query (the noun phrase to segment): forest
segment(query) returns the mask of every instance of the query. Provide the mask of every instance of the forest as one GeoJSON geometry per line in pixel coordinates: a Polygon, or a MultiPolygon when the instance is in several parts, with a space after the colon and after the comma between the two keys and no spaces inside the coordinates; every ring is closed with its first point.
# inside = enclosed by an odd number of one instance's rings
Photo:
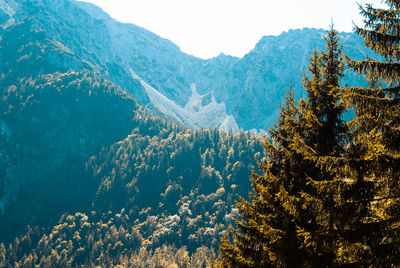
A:
{"type": "MultiPolygon", "coordinates": [[[[85,60],[59,42],[49,38],[31,18],[12,26],[0,33],[0,267],[396,267],[400,266],[400,106],[399,48],[400,44],[400,0],[385,0],[387,9],[379,9],[370,5],[360,6],[365,25],[354,30],[364,40],[364,44],[378,55],[379,59],[368,57],[358,62],[345,55],[339,34],[332,25],[325,37],[325,50],[315,50],[309,57],[308,69],[301,82],[307,95],[297,100],[289,83],[284,103],[273,127],[264,135],[241,131],[235,134],[216,129],[191,129],[177,122],[152,113],[129,93],[105,77],[106,69],[96,63],[85,60]],[[349,86],[341,83],[348,69],[364,77],[368,86],[349,86]]],[[[140,88],[140,82],[129,86],[140,88]]]]}

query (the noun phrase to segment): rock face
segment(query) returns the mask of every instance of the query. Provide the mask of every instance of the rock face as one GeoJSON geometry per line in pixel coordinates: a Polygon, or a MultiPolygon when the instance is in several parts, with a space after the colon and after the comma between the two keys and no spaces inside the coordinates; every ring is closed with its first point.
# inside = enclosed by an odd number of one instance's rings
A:
{"type": "MultiPolygon", "coordinates": [[[[253,50],[232,65],[230,69],[226,72],[222,84],[215,90],[217,100],[223,99],[227,107],[227,113],[233,115],[241,128],[248,129],[267,129],[272,125],[279,111],[278,104],[282,104],[283,98],[291,83],[296,93],[297,98],[304,96],[304,90],[301,83],[302,75],[307,69],[309,62],[309,57],[314,49],[323,49],[325,45],[324,37],[327,31],[320,29],[305,29],[299,30],[290,30],[278,36],[264,36],[257,44],[253,50]]],[[[367,52],[358,37],[350,33],[341,33],[340,35],[345,53],[353,58],[363,58],[367,52]]],[[[361,82],[359,77],[353,73],[348,73],[347,77],[343,80],[343,84],[352,84],[361,82]]]]}
{"type": "MultiPolygon", "coordinates": [[[[185,54],[173,43],[135,25],[121,23],[113,19],[98,7],[91,4],[72,0],[5,0],[0,3],[0,25],[5,29],[15,22],[22,21],[29,17],[52,39],[61,43],[73,53],[92,65],[96,70],[119,86],[131,92],[138,101],[156,112],[192,127],[219,127],[232,130],[268,129],[274,121],[285,93],[291,83],[296,91],[296,96],[301,97],[303,92],[300,81],[308,63],[308,57],[314,48],[323,49],[325,31],[320,29],[291,30],[278,36],[266,36],[261,39],[254,49],[241,59],[222,54],[216,58],[204,60],[185,54]],[[200,95],[213,101],[204,106],[199,100],[200,95]],[[149,88],[154,89],[159,97],[151,94],[149,88]],[[193,94],[193,84],[199,96],[193,94]],[[196,97],[197,105],[193,105],[196,97]],[[132,70],[136,75],[132,76],[132,70]]],[[[341,33],[345,52],[352,58],[361,58],[368,53],[356,36],[350,33],[341,33]]],[[[359,78],[351,73],[345,83],[359,82],[359,78]]]]}

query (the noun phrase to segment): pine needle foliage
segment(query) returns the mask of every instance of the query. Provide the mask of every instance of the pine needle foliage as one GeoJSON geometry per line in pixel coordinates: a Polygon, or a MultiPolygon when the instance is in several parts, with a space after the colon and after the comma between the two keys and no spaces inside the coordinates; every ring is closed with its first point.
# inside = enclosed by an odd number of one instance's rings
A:
{"type": "Polygon", "coordinates": [[[237,221],[237,229],[231,228],[231,238],[227,234],[222,240],[219,263],[220,267],[331,267],[337,264],[336,253],[340,245],[335,229],[343,217],[340,210],[340,184],[334,174],[321,159],[339,158],[343,156],[348,138],[348,126],[341,118],[346,109],[346,103],[340,102],[342,91],[340,87],[340,80],[343,76],[344,67],[343,65],[344,57],[337,32],[331,28],[326,38],[326,50],[321,52],[315,51],[310,58],[308,74],[304,76],[303,84],[307,92],[307,99],[303,99],[296,104],[291,91],[289,91],[276,124],[270,131],[270,139],[264,142],[268,157],[259,165],[263,175],[253,174],[251,178],[254,192],[250,194],[251,202],[241,199],[238,205],[242,218],[237,221]]]}
{"type": "Polygon", "coordinates": [[[341,170],[347,173],[348,180],[355,185],[351,199],[360,208],[364,209],[364,219],[353,234],[353,239],[357,239],[361,247],[357,254],[353,251],[348,261],[359,266],[384,267],[396,267],[400,265],[400,186],[399,182],[400,166],[400,97],[400,78],[399,74],[400,58],[400,1],[386,0],[385,8],[375,8],[371,5],[361,6],[361,13],[364,17],[365,28],[356,27],[356,32],[365,40],[365,45],[383,57],[383,61],[368,59],[361,61],[349,61],[350,66],[356,71],[366,76],[370,84],[368,88],[350,88],[345,96],[351,103],[356,115],[355,119],[351,122],[352,132],[352,138],[348,150],[347,161],[342,161],[341,170]]]}
{"type": "Polygon", "coordinates": [[[292,203],[297,203],[295,196],[287,196],[286,187],[295,187],[292,177],[298,168],[301,161],[300,156],[292,152],[287,141],[291,139],[290,127],[292,129],[297,110],[292,92],[289,91],[285,101],[285,107],[282,107],[278,123],[271,132],[271,140],[266,140],[264,145],[268,152],[269,158],[260,163],[260,168],[265,175],[253,174],[251,179],[254,191],[251,195],[251,203],[243,199],[237,204],[243,220],[237,221],[238,230],[231,228],[233,236],[233,244],[227,235],[223,240],[220,249],[221,267],[278,267],[287,264],[295,264],[297,259],[301,258],[301,252],[293,249],[299,248],[295,224],[291,213],[297,213],[292,203]],[[286,202],[280,202],[285,196],[286,202]]]}

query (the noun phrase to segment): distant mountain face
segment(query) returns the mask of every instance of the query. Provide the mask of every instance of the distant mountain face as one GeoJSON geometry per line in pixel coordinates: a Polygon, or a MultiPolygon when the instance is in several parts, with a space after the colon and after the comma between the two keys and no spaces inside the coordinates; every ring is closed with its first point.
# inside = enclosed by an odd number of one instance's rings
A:
{"type": "MultiPolygon", "coordinates": [[[[234,116],[240,127],[245,129],[260,128],[268,129],[273,123],[279,111],[278,104],[282,103],[285,92],[292,85],[297,98],[303,97],[305,93],[301,83],[303,73],[307,71],[310,56],[314,49],[324,49],[326,31],[321,29],[304,29],[302,30],[290,30],[278,36],[264,36],[257,44],[254,49],[234,64],[224,76],[224,83],[216,93],[217,100],[223,98],[228,108],[227,112],[234,116]]],[[[359,38],[350,33],[341,33],[340,37],[345,53],[352,58],[364,58],[368,51],[363,46],[359,38]]],[[[342,82],[343,85],[348,84],[362,83],[360,77],[350,71],[342,82]]]]}
{"type": "MultiPolygon", "coordinates": [[[[279,36],[267,36],[261,39],[254,49],[241,59],[224,55],[208,60],[204,60],[185,54],[173,43],[135,25],[117,22],[100,9],[92,4],[70,0],[39,0],[35,1],[7,0],[0,4],[0,24],[4,29],[13,23],[30,18],[50,37],[66,46],[72,53],[80,57],[92,65],[94,69],[118,85],[130,91],[139,102],[155,112],[195,129],[202,127],[218,127],[222,129],[236,131],[240,128],[245,130],[256,129],[268,129],[274,120],[285,92],[292,82],[298,98],[303,95],[301,84],[302,72],[306,70],[308,58],[314,48],[323,49],[325,31],[313,29],[293,30],[284,33],[279,36]]],[[[358,59],[369,53],[362,45],[360,39],[353,34],[341,33],[345,52],[351,57],[358,59]]],[[[361,81],[355,74],[350,74],[345,83],[352,83],[361,81]]]]}

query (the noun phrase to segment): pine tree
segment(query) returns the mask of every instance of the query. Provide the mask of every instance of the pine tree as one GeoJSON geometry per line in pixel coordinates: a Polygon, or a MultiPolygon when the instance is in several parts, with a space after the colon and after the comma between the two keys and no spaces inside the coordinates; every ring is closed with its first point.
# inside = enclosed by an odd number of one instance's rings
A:
{"type": "Polygon", "coordinates": [[[237,222],[240,231],[231,228],[234,239],[231,244],[227,235],[223,240],[220,249],[220,265],[224,267],[276,267],[291,264],[295,265],[301,256],[301,252],[293,249],[298,249],[296,234],[296,228],[291,219],[293,218],[284,207],[290,205],[281,203],[277,195],[284,186],[284,180],[290,181],[292,176],[291,172],[295,171],[301,159],[292,154],[288,143],[290,132],[297,114],[293,92],[289,91],[285,101],[286,107],[282,107],[277,126],[271,130],[271,140],[265,140],[265,147],[270,158],[260,163],[260,169],[264,172],[263,176],[254,173],[251,179],[254,190],[250,195],[252,202],[248,202],[243,199],[237,204],[243,219],[237,222]]]}
{"type": "Polygon", "coordinates": [[[264,143],[269,158],[259,165],[264,175],[253,174],[252,179],[254,192],[249,203],[242,198],[238,205],[243,220],[237,221],[239,230],[230,229],[233,235],[232,244],[228,236],[223,239],[220,249],[220,266],[227,267],[319,267],[333,266],[336,262],[335,253],[339,245],[337,237],[332,235],[336,218],[340,213],[336,206],[335,197],[339,188],[334,174],[318,161],[323,157],[337,157],[342,156],[347,137],[346,123],[341,118],[346,106],[339,101],[341,95],[340,80],[343,75],[343,56],[336,31],[332,29],[326,39],[326,52],[314,52],[310,58],[311,63],[308,69],[310,76],[304,76],[303,84],[307,91],[308,99],[300,101],[297,107],[291,93],[286,99],[286,105],[282,110],[276,126],[270,132],[272,138],[264,143]]]}
{"type": "MultiPolygon", "coordinates": [[[[338,261],[336,256],[340,246],[341,237],[338,231],[342,219],[349,216],[345,211],[341,190],[342,182],[335,171],[328,165],[321,160],[326,158],[330,159],[343,156],[348,138],[348,132],[347,123],[341,118],[346,109],[345,103],[341,102],[342,90],[340,86],[340,80],[343,76],[344,67],[343,63],[344,57],[337,33],[332,27],[326,38],[326,52],[321,52],[320,61],[321,61],[320,70],[316,64],[311,64],[309,70],[312,75],[312,79],[305,77],[302,82],[307,91],[308,99],[300,102],[299,126],[292,145],[296,152],[302,155],[303,159],[308,160],[308,166],[306,174],[307,185],[302,189],[300,199],[302,211],[298,223],[298,232],[302,240],[302,246],[308,249],[310,257],[307,266],[328,267],[337,265],[338,261]]],[[[317,58],[314,52],[313,58],[317,58]]]]}
{"type": "Polygon", "coordinates": [[[367,46],[383,57],[382,61],[368,58],[362,61],[349,61],[352,68],[361,74],[365,74],[371,82],[369,88],[351,88],[346,96],[350,101],[357,117],[351,122],[352,130],[352,136],[347,154],[347,159],[338,160],[340,170],[346,175],[349,183],[348,203],[356,203],[359,217],[359,224],[348,225],[348,232],[351,236],[353,247],[342,247],[346,252],[344,261],[358,266],[391,267],[400,265],[400,192],[399,175],[400,163],[399,158],[400,146],[400,89],[399,85],[400,81],[400,1],[386,0],[386,8],[377,9],[370,5],[361,8],[361,13],[365,18],[365,28],[356,27],[356,33],[363,37],[367,46]]]}

